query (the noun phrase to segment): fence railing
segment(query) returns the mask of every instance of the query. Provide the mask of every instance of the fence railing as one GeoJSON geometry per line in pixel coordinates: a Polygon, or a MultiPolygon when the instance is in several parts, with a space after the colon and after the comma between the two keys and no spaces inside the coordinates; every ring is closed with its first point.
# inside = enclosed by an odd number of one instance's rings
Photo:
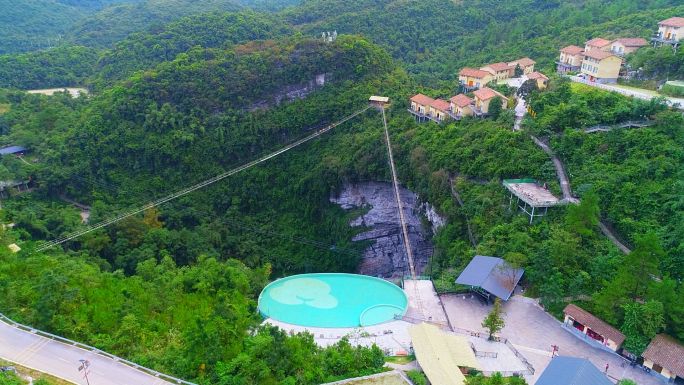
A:
{"type": "Polygon", "coordinates": [[[171,383],[187,385],[196,385],[198,384],[187,381],[162,373],[156,371],[137,364],[94,347],[78,342],[50,333],[39,330],[34,328],[14,321],[8,317],[1,313],[0,314],[0,321],[13,327],[20,330],[46,338],[85,350],[89,352],[112,360],[125,365],[131,368],[171,383]]]}
{"type": "Polygon", "coordinates": [[[518,359],[520,359],[527,368],[527,369],[526,373],[525,371],[521,372],[522,374],[529,375],[534,375],[535,371],[534,368],[524,356],[511,344],[508,340],[504,339],[504,342],[515,355],[518,359]]]}
{"type": "Polygon", "coordinates": [[[648,127],[654,125],[655,123],[654,121],[646,120],[638,120],[636,121],[630,120],[625,122],[612,124],[601,125],[597,125],[589,127],[584,129],[584,132],[588,133],[599,132],[604,132],[620,128],[639,128],[648,127]]]}

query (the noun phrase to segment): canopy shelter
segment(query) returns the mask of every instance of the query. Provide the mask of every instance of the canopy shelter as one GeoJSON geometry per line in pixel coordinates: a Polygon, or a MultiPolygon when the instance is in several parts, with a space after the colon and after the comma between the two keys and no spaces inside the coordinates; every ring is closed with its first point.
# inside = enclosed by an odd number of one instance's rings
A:
{"type": "Polygon", "coordinates": [[[563,356],[559,356],[552,359],[547,367],[534,385],[613,385],[612,381],[587,359],[581,358],[563,356]]]}
{"type": "Polygon", "coordinates": [[[522,269],[516,269],[500,258],[479,255],[474,257],[457,279],[455,283],[470,286],[477,292],[482,295],[488,300],[493,295],[505,301],[509,299],[525,271],[522,269]]]}
{"type": "Polygon", "coordinates": [[[535,217],[541,217],[546,215],[548,208],[565,203],[550,192],[545,186],[541,186],[535,179],[507,179],[503,181],[504,187],[511,192],[509,203],[509,208],[512,203],[515,195],[518,207],[530,216],[530,225],[535,217]],[[543,213],[539,209],[544,208],[543,213]]]}
{"type": "Polygon", "coordinates": [[[19,146],[13,145],[15,146],[10,146],[2,148],[0,148],[0,155],[21,154],[26,153],[24,152],[28,151],[25,147],[21,146],[19,146]]]}
{"type": "Polygon", "coordinates": [[[444,332],[434,325],[424,323],[408,327],[417,361],[432,384],[447,385],[464,385],[465,377],[461,368],[469,368],[482,370],[475,356],[474,350],[466,337],[444,332]]]}

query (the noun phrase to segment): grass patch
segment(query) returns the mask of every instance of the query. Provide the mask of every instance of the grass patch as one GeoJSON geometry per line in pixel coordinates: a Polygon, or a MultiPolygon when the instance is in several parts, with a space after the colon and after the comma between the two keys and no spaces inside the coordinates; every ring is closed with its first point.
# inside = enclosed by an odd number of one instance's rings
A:
{"type": "Polygon", "coordinates": [[[42,384],[57,385],[74,385],[73,383],[60,379],[38,371],[31,369],[9,362],[0,359],[0,366],[11,366],[15,368],[22,379],[28,376],[32,377],[34,380],[34,384],[38,379],[43,380],[42,384]]]}
{"type": "Polygon", "coordinates": [[[8,112],[9,112],[10,108],[10,104],[4,104],[0,103],[0,115],[4,114],[8,112]]]}
{"type": "Polygon", "coordinates": [[[414,361],[415,360],[415,356],[387,356],[389,357],[385,357],[385,361],[389,363],[404,365],[414,361]]]}

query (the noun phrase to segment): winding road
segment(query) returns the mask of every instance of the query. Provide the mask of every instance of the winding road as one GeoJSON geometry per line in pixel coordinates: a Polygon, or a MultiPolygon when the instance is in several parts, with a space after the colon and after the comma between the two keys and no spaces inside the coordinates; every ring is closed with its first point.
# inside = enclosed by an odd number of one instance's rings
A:
{"type": "Polygon", "coordinates": [[[162,379],[125,364],[119,358],[111,358],[105,355],[51,339],[9,324],[0,317],[0,359],[57,377],[75,384],[86,384],[83,374],[78,369],[81,359],[88,360],[90,364],[88,377],[91,385],[170,385],[174,383],[162,379]]]}

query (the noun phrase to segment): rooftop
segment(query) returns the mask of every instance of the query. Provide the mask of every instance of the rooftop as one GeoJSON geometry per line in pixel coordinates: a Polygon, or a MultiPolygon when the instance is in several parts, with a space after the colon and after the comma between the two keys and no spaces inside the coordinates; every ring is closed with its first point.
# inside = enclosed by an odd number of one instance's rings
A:
{"type": "Polygon", "coordinates": [[[477,287],[481,288],[505,301],[509,299],[522,276],[525,270],[521,269],[514,269],[506,262],[500,258],[476,255],[456,280],[456,283],[464,285],[477,287]]]}
{"type": "Polygon", "coordinates": [[[467,67],[465,67],[459,72],[459,76],[467,76],[477,78],[484,78],[491,75],[489,72],[478,69],[471,68],[467,67]]]}
{"type": "Polygon", "coordinates": [[[561,49],[560,51],[564,53],[572,55],[576,55],[584,52],[584,48],[573,45],[570,45],[561,49]]]}
{"type": "Polygon", "coordinates": [[[562,202],[547,189],[541,186],[534,179],[511,179],[509,180],[504,180],[503,183],[506,188],[519,198],[531,206],[536,207],[551,207],[559,204],[562,202]]]}
{"type": "Polygon", "coordinates": [[[418,104],[425,105],[429,105],[435,100],[423,94],[417,94],[410,98],[410,100],[418,104]]]}
{"type": "Polygon", "coordinates": [[[533,60],[527,57],[524,57],[509,63],[507,64],[512,65],[519,65],[522,67],[526,67],[532,65],[534,65],[536,62],[533,60]]]}
{"type": "Polygon", "coordinates": [[[670,17],[672,18],[665,19],[658,23],[659,25],[675,27],[684,27],[684,17],[670,17]]]}
{"type": "Polygon", "coordinates": [[[370,102],[389,103],[389,97],[387,97],[372,95],[369,99],[370,102]]]}
{"type": "Polygon", "coordinates": [[[612,41],[606,39],[600,38],[594,38],[589,40],[584,44],[586,45],[600,48],[608,45],[612,43],[612,41]]]}
{"type": "Polygon", "coordinates": [[[436,109],[441,111],[446,112],[450,109],[450,103],[442,99],[434,99],[430,105],[430,106],[436,109]]]}
{"type": "Polygon", "coordinates": [[[642,38],[620,38],[615,41],[627,47],[640,47],[648,45],[648,43],[646,39],[642,38]]]}
{"type": "Polygon", "coordinates": [[[602,336],[615,342],[619,346],[624,342],[625,338],[624,334],[619,331],[602,320],[583,309],[573,304],[569,304],[564,308],[564,313],[571,316],[574,319],[593,330],[602,336]]]}
{"type": "Polygon", "coordinates": [[[548,77],[540,72],[536,71],[527,75],[528,79],[532,79],[534,80],[541,79],[548,80],[548,77]]]}
{"type": "Polygon", "coordinates": [[[614,56],[612,53],[604,51],[596,50],[590,50],[592,51],[585,52],[584,55],[591,58],[598,60],[603,60],[609,57],[614,56]]]}
{"type": "Polygon", "coordinates": [[[483,100],[488,100],[498,96],[504,98],[505,100],[505,96],[504,96],[500,93],[488,87],[483,87],[483,88],[473,91],[473,93],[478,99],[483,100]]]}
{"type": "Polygon", "coordinates": [[[471,104],[472,104],[473,100],[469,97],[463,94],[459,94],[455,96],[453,96],[450,100],[450,101],[459,107],[465,107],[471,104]]]}
{"type": "Polygon", "coordinates": [[[16,146],[10,146],[2,148],[0,148],[0,155],[3,155],[14,154],[27,151],[27,148],[20,146],[18,146],[14,145],[16,146]]]}
{"type": "Polygon", "coordinates": [[[499,63],[494,63],[486,65],[480,68],[481,70],[485,68],[490,68],[496,72],[507,71],[509,70],[513,67],[507,63],[503,62],[497,62],[499,63]]]}
{"type": "Polygon", "coordinates": [[[642,355],[645,358],[669,370],[680,377],[684,377],[684,354],[684,346],[673,338],[664,334],[657,334],[650,343],[642,355]]]}
{"type": "Polygon", "coordinates": [[[552,359],[547,367],[534,385],[613,385],[612,381],[587,359],[573,357],[559,356],[552,359]]]}

